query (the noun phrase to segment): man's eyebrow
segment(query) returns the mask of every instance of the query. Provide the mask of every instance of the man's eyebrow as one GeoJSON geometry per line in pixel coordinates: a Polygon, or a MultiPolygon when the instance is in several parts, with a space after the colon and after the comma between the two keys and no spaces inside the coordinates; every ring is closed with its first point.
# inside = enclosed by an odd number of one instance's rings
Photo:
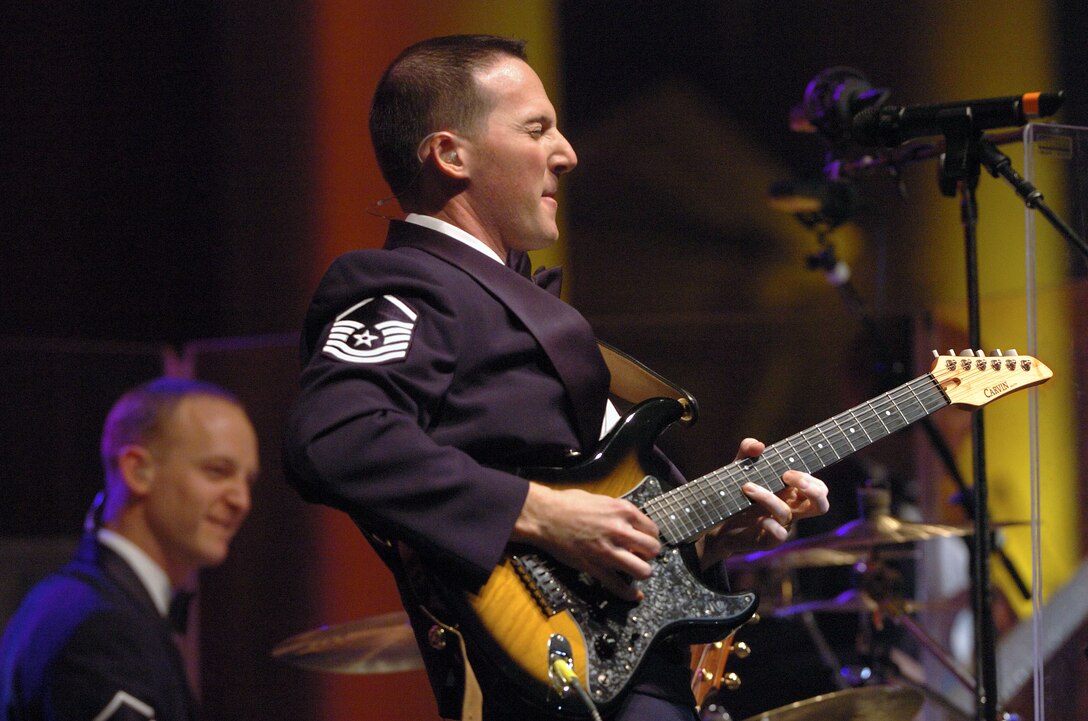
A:
{"type": "Polygon", "coordinates": [[[533,115],[524,121],[526,123],[539,123],[543,125],[556,125],[556,120],[555,116],[547,113],[538,113],[533,115]]]}

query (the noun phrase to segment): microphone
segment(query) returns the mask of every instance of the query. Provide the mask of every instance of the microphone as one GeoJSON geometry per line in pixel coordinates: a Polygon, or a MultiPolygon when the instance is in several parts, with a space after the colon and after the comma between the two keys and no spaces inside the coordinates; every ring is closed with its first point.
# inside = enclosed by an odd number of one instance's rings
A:
{"type": "Polygon", "coordinates": [[[861,146],[895,147],[912,138],[944,134],[943,120],[967,114],[975,131],[1024,125],[1032,119],[1050,116],[1060,108],[1064,101],[1064,94],[1060,91],[1055,93],[1032,92],[1021,95],[926,105],[897,106],[879,105],[865,108],[854,116],[851,125],[851,137],[861,146]]]}
{"type": "Polygon", "coordinates": [[[843,145],[850,140],[853,118],[861,111],[872,106],[883,105],[891,91],[881,88],[873,88],[863,73],[857,69],[845,66],[834,66],[821,71],[807,84],[801,104],[791,109],[789,126],[794,132],[817,133],[833,146],[843,145]]]}

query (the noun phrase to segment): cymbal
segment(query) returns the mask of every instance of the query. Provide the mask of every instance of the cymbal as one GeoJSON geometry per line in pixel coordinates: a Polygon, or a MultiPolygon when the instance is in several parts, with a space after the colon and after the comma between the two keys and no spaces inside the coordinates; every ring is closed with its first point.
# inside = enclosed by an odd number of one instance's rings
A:
{"type": "Polygon", "coordinates": [[[286,639],[275,646],[272,652],[272,657],[294,665],[315,670],[355,674],[371,674],[399,672],[424,668],[407,615],[403,612],[394,612],[332,626],[324,626],[286,639]]]}
{"type": "Polygon", "coordinates": [[[844,566],[852,566],[862,562],[872,562],[878,558],[884,561],[896,561],[916,559],[919,555],[912,549],[881,550],[878,555],[870,549],[842,549],[802,546],[799,541],[772,549],[729,558],[726,563],[729,570],[745,570],[770,569],[786,571],[793,569],[844,566]]]}
{"type": "Polygon", "coordinates": [[[730,557],[726,563],[729,570],[764,568],[786,570],[796,568],[805,568],[847,566],[854,565],[865,558],[866,554],[859,552],[815,547],[784,551],[785,546],[774,549],[750,553],[743,556],[730,557]]]}
{"type": "Polygon", "coordinates": [[[751,717],[745,721],[908,721],[916,715],[923,703],[923,695],[913,688],[880,686],[871,686],[844,690],[818,696],[784,706],[751,717]]]}
{"type": "Polygon", "coordinates": [[[850,589],[833,598],[800,603],[774,610],[772,615],[776,617],[788,617],[808,612],[837,612],[841,613],[882,611],[901,613],[912,613],[922,608],[928,607],[928,604],[907,599],[888,599],[880,602],[865,592],[854,589],[850,589]]]}
{"type": "Polygon", "coordinates": [[[830,532],[787,543],[768,553],[788,554],[816,548],[859,553],[879,546],[909,543],[937,538],[965,536],[973,532],[973,526],[909,522],[900,520],[890,515],[881,514],[874,517],[855,519],[830,532]]]}

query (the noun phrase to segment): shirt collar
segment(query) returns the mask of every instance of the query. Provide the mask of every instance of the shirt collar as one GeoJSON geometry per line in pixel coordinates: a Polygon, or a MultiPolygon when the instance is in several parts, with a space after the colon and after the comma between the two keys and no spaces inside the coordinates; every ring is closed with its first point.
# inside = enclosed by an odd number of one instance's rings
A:
{"type": "Polygon", "coordinates": [[[168,612],[172,589],[169,579],[166,573],[148,554],[127,538],[107,528],[99,528],[96,533],[97,540],[118,554],[129,564],[148,592],[161,615],[165,617],[168,612]]]}
{"type": "Polygon", "coordinates": [[[463,243],[492,258],[497,262],[504,264],[502,260],[496,252],[477,238],[462,229],[447,222],[431,216],[413,213],[409,213],[404,219],[405,222],[412,223],[442,233],[463,243]]]}

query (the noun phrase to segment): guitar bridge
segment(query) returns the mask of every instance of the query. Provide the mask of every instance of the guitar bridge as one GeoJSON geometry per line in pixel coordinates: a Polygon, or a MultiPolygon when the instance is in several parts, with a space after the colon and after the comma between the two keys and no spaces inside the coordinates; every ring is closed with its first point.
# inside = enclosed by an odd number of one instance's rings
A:
{"type": "Polygon", "coordinates": [[[568,608],[572,601],[570,594],[565,587],[556,577],[548,561],[535,553],[511,555],[511,562],[519,577],[531,594],[534,600],[545,615],[552,616],[568,608]]]}

